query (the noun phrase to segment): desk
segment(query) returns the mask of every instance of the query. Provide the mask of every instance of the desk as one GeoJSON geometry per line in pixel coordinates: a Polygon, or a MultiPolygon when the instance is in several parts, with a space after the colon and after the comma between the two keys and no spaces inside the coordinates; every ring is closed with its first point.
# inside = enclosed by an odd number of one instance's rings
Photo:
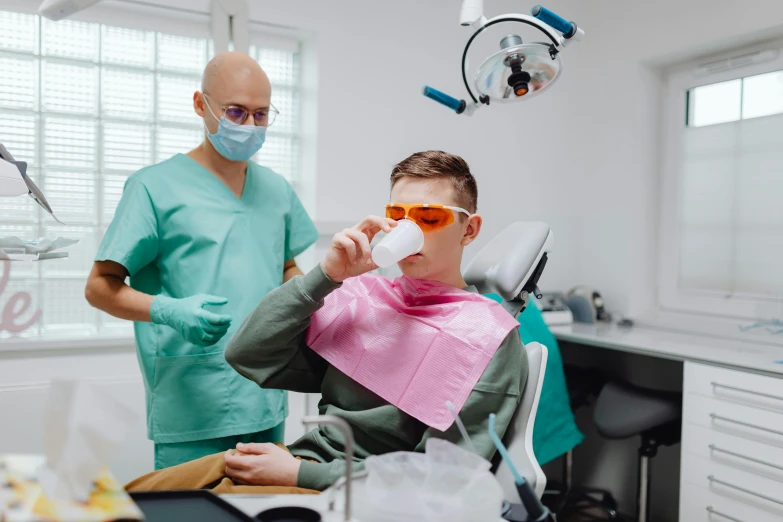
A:
{"type": "Polygon", "coordinates": [[[679,521],[684,522],[711,522],[729,520],[740,522],[778,522],[783,519],[783,363],[783,346],[755,341],[744,341],[642,327],[625,328],[606,324],[591,325],[575,324],[550,328],[556,338],[561,341],[683,362],[683,413],[680,476],[680,500],[679,521]]]}
{"type": "Polygon", "coordinates": [[[783,378],[783,365],[774,361],[783,361],[783,346],[752,341],[728,340],[724,338],[637,326],[629,328],[606,324],[575,324],[566,326],[556,326],[549,328],[558,340],[678,361],[700,363],[761,373],[774,377],[783,378]]]}

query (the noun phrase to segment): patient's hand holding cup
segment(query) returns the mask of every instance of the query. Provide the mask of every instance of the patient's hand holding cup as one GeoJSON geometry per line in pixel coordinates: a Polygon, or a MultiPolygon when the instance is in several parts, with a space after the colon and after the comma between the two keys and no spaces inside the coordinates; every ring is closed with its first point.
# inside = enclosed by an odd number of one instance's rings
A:
{"type": "Polygon", "coordinates": [[[407,219],[404,219],[399,221],[397,226],[390,231],[372,250],[372,258],[374,263],[381,268],[387,268],[409,256],[419,253],[423,247],[424,243],[424,235],[420,227],[412,221],[407,219]]]}

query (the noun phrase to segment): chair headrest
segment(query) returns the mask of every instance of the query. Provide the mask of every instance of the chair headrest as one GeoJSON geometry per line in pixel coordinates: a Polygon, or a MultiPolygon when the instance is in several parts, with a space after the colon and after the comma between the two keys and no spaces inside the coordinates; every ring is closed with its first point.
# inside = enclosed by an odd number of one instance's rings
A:
{"type": "Polygon", "coordinates": [[[480,293],[497,293],[506,301],[515,300],[524,289],[531,293],[536,285],[546,262],[546,254],[551,252],[554,240],[550,227],[544,222],[516,222],[509,225],[479,252],[469,264],[464,274],[465,283],[476,286],[480,293]]]}

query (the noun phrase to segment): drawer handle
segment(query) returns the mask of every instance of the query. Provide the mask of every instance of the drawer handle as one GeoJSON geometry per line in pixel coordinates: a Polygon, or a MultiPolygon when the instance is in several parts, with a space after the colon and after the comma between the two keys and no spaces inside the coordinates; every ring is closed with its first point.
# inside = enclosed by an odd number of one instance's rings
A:
{"type": "Polygon", "coordinates": [[[743,522],[743,521],[725,514],[724,514],[713,509],[712,506],[708,506],[706,509],[709,514],[710,512],[710,515],[714,515],[731,521],[734,522],[743,522]]]}
{"type": "Polygon", "coordinates": [[[730,390],[759,396],[776,400],[783,401],[783,397],[778,396],[764,393],[758,392],[751,390],[735,387],[722,384],[715,382],[711,382],[711,386],[718,387],[730,390]]]}
{"type": "Polygon", "coordinates": [[[719,420],[759,430],[764,431],[778,435],[783,436],[783,432],[760,426],[724,417],[711,413],[710,416],[713,420],[719,420]]]}
{"type": "Polygon", "coordinates": [[[783,471],[783,467],[767,462],[730,451],[719,448],[713,444],[709,445],[710,450],[726,454],[742,459],[773,468],[783,471]]]}
{"type": "Polygon", "coordinates": [[[775,503],[779,505],[783,505],[783,501],[778,500],[758,493],[714,478],[715,477],[711,475],[706,478],[712,483],[719,484],[726,487],[760,498],[767,501],[775,503]]]}

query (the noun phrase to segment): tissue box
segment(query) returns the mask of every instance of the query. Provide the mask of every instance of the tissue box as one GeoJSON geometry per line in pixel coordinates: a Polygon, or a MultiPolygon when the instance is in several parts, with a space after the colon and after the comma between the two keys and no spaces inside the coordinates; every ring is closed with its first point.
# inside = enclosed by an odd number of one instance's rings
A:
{"type": "Polygon", "coordinates": [[[45,457],[33,455],[0,455],[0,522],[105,522],[121,520],[140,521],[144,518],[142,513],[108,470],[101,471],[96,478],[94,485],[87,502],[53,501],[47,499],[37,479],[38,470],[45,464],[45,457]]]}

